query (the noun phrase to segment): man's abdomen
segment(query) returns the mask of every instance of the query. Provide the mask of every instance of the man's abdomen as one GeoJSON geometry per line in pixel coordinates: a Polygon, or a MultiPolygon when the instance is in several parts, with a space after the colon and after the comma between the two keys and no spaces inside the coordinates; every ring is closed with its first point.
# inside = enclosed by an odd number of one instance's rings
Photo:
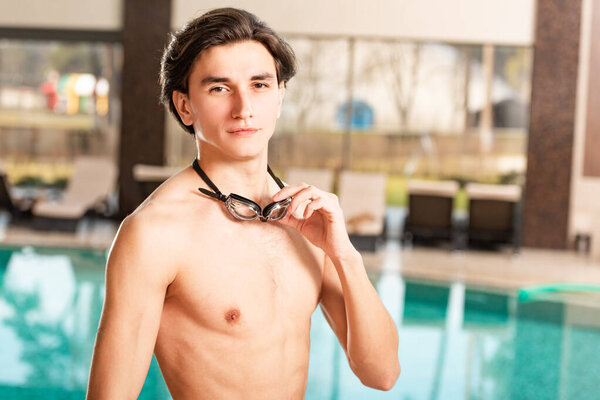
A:
{"type": "Polygon", "coordinates": [[[202,327],[193,327],[186,323],[181,326],[161,326],[158,337],[155,352],[164,377],[174,400],[187,399],[303,399],[306,385],[308,365],[310,318],[306,321],[291,321],[284,317],[271,324],[250,327],[243,336],[236,332],[232,335],[222,331],[212,331],[202,327]]]}

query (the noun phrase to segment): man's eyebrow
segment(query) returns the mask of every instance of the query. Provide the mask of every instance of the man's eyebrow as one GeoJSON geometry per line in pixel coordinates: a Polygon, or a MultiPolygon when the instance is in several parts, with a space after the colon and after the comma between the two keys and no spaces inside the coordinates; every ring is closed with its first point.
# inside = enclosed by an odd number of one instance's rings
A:
{"type": "Polygon", "coordinates": [[[209,76],[202,79],[201,84],[202,86],[214,83],[222,83],[229,82],[229,78],[223,77],[211,76],[209,76]]]}
{"type": "MultiPolygon", "coordinates": [[[[226,77],[212,76],[204,77],[201,82],[201,87],[209,84],[218,83],[225,83],[230,81],[230,79],[226,77]]],[[[251,76],[251,81],[264,80],[275,80],[275,75],[269,72],[264,72],[251,76]]]]}
{"type": "Polygon", "coordinates": [[[266,72],[255,75],[254,74],[251,78],[252,81],[259,80],[270,80],[275,79],[275,77],[272,73],[268,72],[266,72]]]}

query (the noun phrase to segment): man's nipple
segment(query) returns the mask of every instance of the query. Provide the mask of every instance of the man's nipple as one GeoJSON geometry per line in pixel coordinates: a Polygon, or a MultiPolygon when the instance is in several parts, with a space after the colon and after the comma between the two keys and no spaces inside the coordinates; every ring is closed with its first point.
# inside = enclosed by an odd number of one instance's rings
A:
{"type": "Polygon", "coordinates": [[[237,323],[241,316],[240,310],[236,308],[230,310],[225,313],[225,320],[229,323],[237,323]]]}

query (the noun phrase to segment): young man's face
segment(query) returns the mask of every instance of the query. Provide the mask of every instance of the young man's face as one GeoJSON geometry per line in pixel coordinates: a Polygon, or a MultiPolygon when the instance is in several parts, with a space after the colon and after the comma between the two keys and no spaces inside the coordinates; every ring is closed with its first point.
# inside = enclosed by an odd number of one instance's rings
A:
{"type": "Polygon", "coordinates": [[[274,58],[263,45],[255,41],[245,41],[210,48],[199,55],[192,69],[188,81],[188,95],[174,91],[173,98],[183,122],[187,125],[193,124],[198,139],[213,149],[235,159],[247,159],[252,158],[266,151],[268,142],[273,133],[280,110],[284,91],[283,84],[278,85],[274,58]]]}

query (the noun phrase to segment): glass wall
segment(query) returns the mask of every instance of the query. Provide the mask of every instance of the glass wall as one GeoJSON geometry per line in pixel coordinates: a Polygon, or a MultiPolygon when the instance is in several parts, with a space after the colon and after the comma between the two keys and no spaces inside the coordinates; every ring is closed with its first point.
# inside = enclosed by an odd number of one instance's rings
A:
{"type": "MultiPolygon", "coordinates": [[[[396,184],[403,189],[408,179],[418,178],[504,184],[509,183],[521,184],[525,174],[532,67],[532,49],[528,47],[502,46],[487,44],[459,44],[348,37],[317,37],[296,35],[287,37],[298,58],[298,74],[288,83],[281,115],[269,150],[270,164],[284,175],[289,167],[348,169],[363,171],[380,171],[388,174],[388,186],[396,184]]],[[[167,138],[168,164],[185,166],[194,153],[193,143],[170,118],[167,138]]]]}
{"type": "Polygon", "coordinates": [[[270,143],[270,163],[279,168],[284,168],[288,165],[333,168],[337,168],[342,162],[343,134],[345,130],[346,118],[342,110],[348,98],[349,83],[348,72],[351,65],[349,42],[345,40],[315,40],[304,38],[290,38],[289,42],[296,53],[298,61],[297,74],[287,85],[283,106],[276,133],[270,143]]]}
{"type": "Polygon", "coordinates": [[[299,73],[288,85],[284,107],[272,145],[271,158],[281,169],[290,166],[345,168],[382,171],[407,177],[444,178],[489,182],[517,181],[524,175],[528,126],[532,53],[530,48],[486,45],[457,45],[434,42],[413,42],[389,40],[296,38],[289,39],[299,58],[299,73]],[[349,146],[343,147],[344,136],[348,137],[349,146]]]}
{"type": "Polygon", "coordinates": [[[122,50],[120,44],[89,42],[75,42],[20,40],[5,40],[0,40],[0,159],[11,183],[18,186],[22,185],[63,186],[70,174],[73,159],[80,155],[92,155],[114,158],[118,144],[120,120],[120,76],[122,65],[122,50]]]}

